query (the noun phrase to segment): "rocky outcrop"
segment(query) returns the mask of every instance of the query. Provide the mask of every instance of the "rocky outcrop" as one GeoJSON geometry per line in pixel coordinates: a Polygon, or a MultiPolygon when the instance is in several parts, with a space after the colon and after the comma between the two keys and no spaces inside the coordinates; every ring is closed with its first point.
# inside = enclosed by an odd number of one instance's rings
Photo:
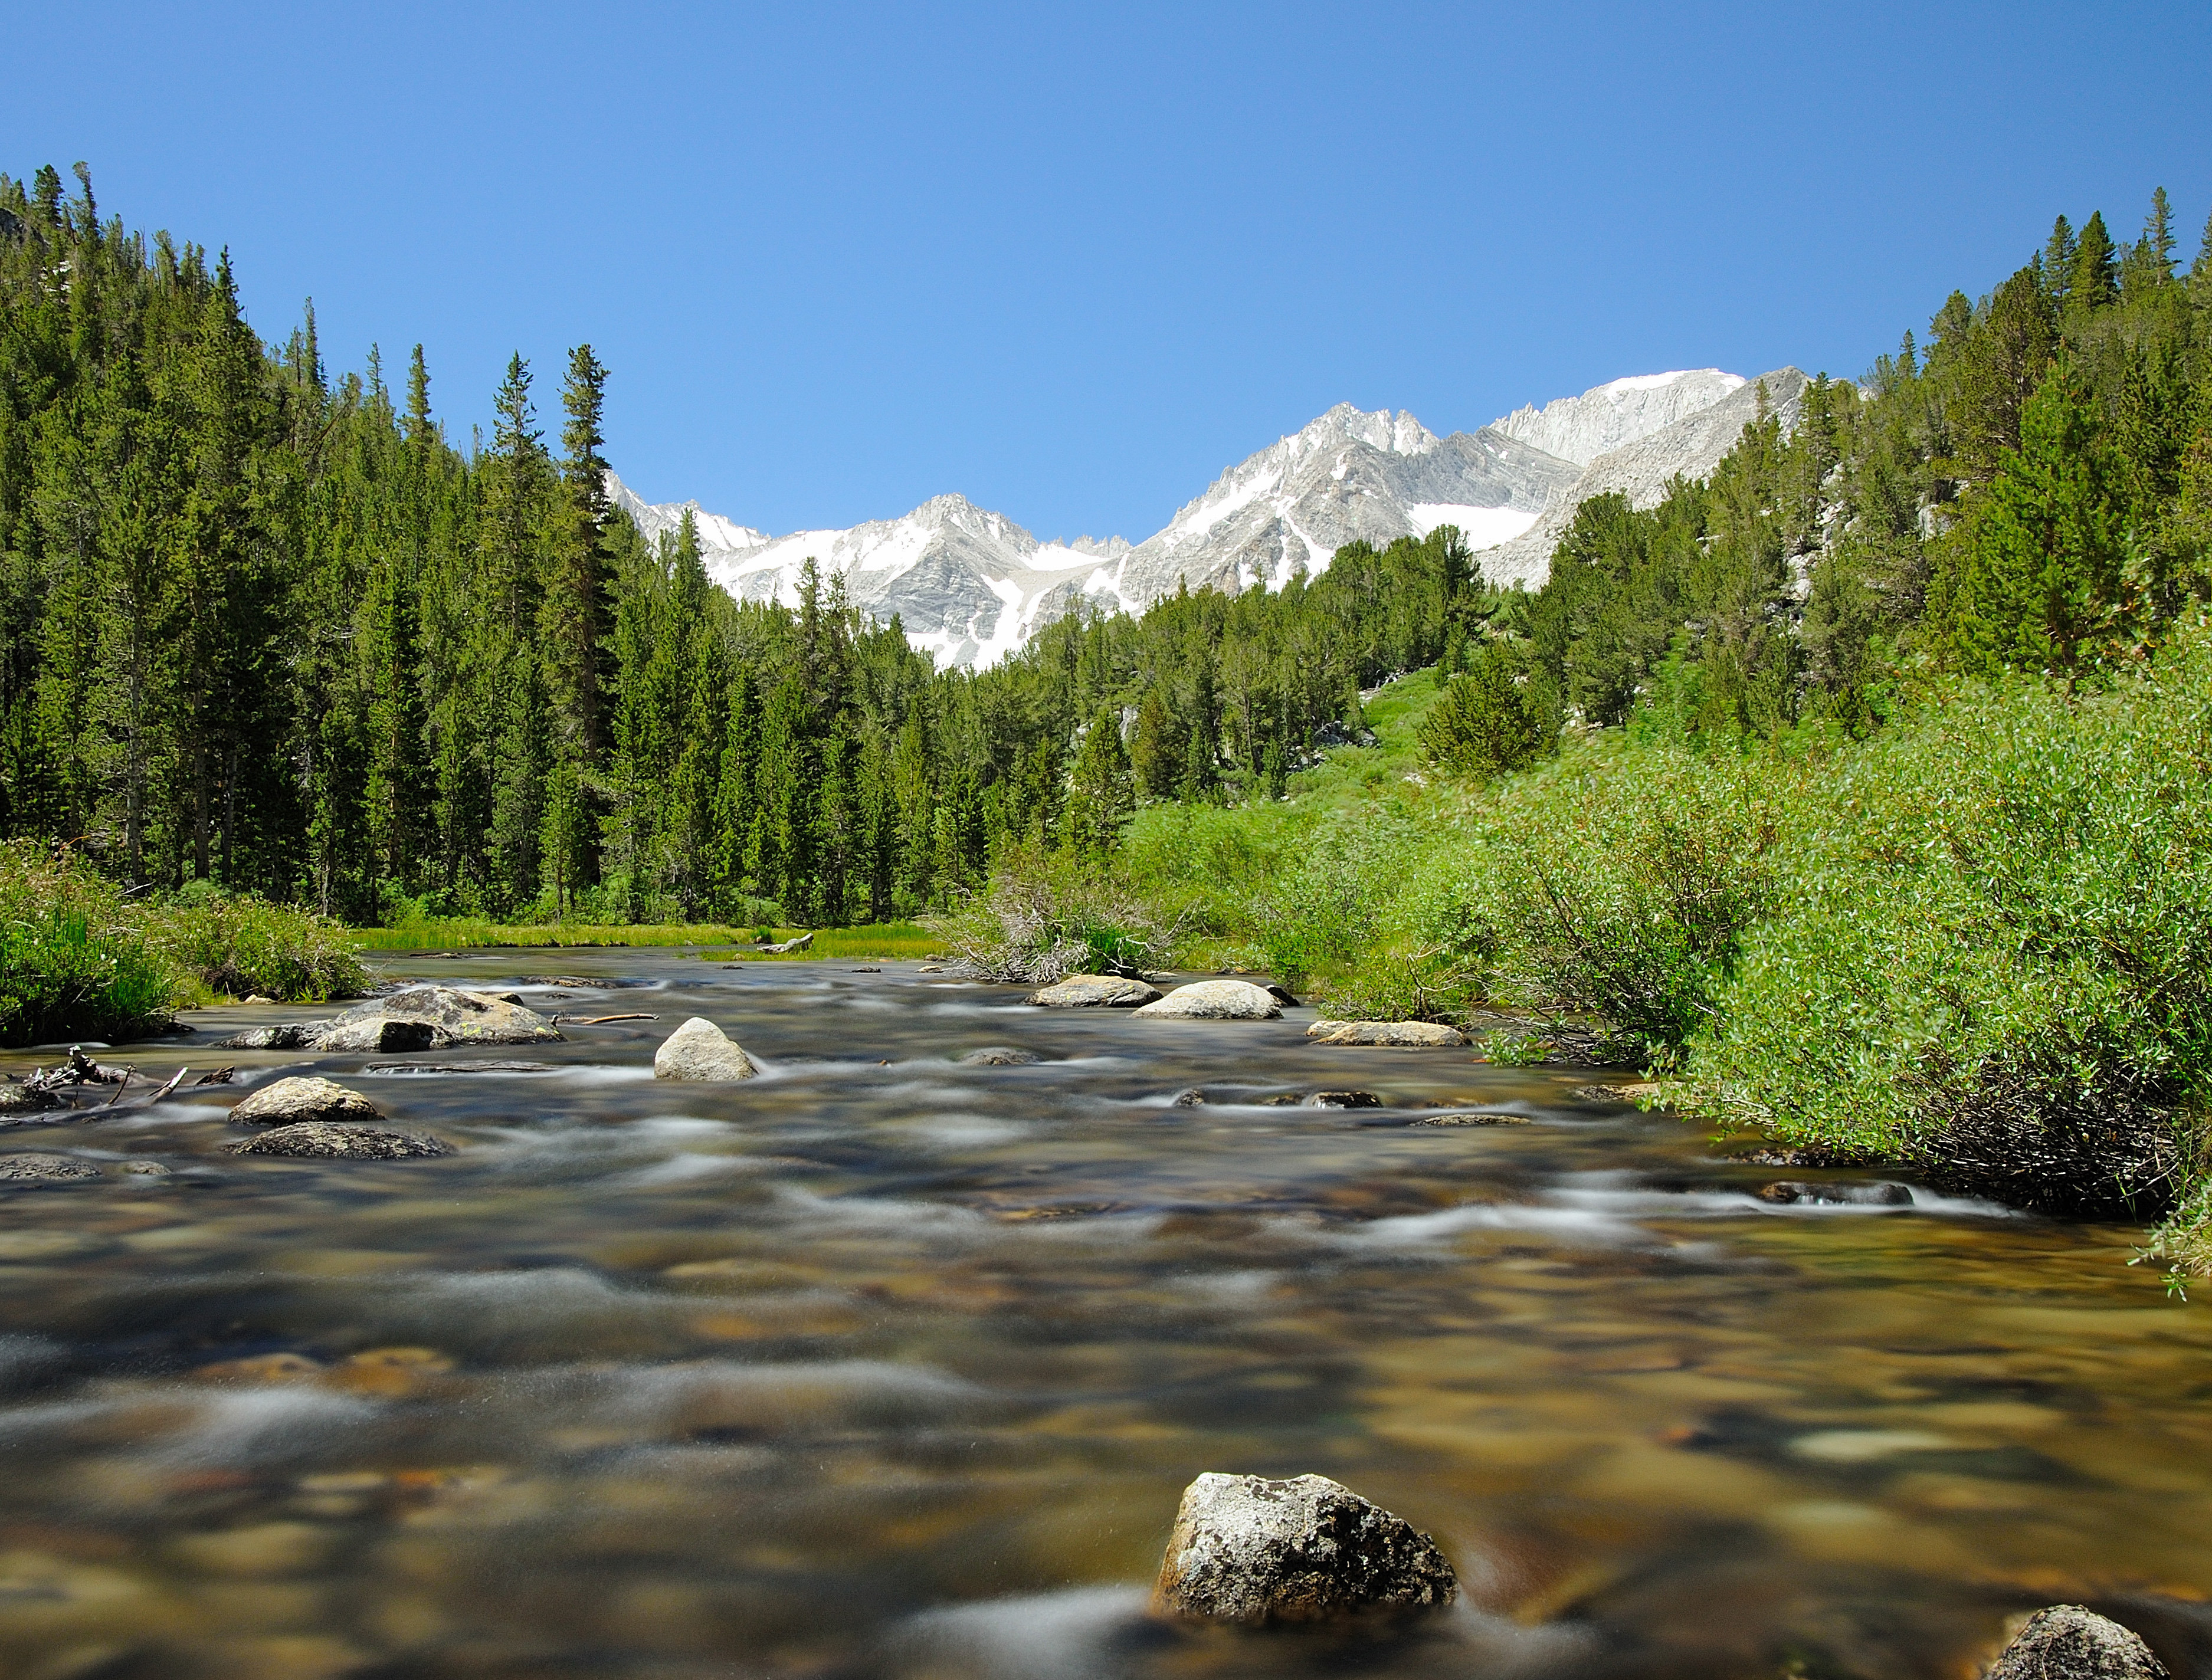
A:
{"type": "Polygon", "coordinates": [[[221,1041],[217,1047],[311,1050],[330,1053],[387,1053],[420,1052],[457,1045],[486,1045],[561,1041],[563,1036],[549,1019],[522,1004],[514,994],[492,994],[422,984],[402,989],[326,1020],[286,1023],[246,1031],[221,1041]]]}
{"type": "Polygon", "coordinates": [[[40,1153],[27,1153],[0,1155],[0,1182],[62,1182],[95,1180],[101,1176],[100,1168],[89,1161],[64,1155],[40,1153]]]}
{"type": "Polygon", "coordinates": [[[231,1154],[304,1158],[373,1159],[377,1160],[436,1157],[452,1154],[450,1146],[433,1137],[404,1133],[364,1125],[310,1121],[277,1126],[228,1146],[231,1154]]]}
{"type": "Polygon", "coordinates": [[[2168,1672],[2139,1635],[2122,1625],[2078,1605],[2061,1604],[2036,1611],[2017,1632],[1988,1671],[1986,1680],[2168,1680],[2168,1672]]]}
{"type": "Polygon", "coordinates": [[[381,1113],[367,1097],[327,1079],[313,1077],[287,1077],[253,1093],[231,1108],[228,1119],[234,1125],[279,1126],[304,1122],[347,1123],[381,1119],[381,1113]]]}
{"type": "Polygon", "coordinates": [[[1326,1044],[1392,1047],[1462,1047],[1469,1041],[1458,1028],[1440,1023],[1414,1021],[1390,1022],[1348,1022],[1325,1020],[1314,1022],[1307,1030],[1307,1038],[1326,1044]]]}
{"type": "Polygon", "coordinates": [[[714,1023],[696,1016],[686,1021],[660,1045],[653,1059],[654,1078],[697,1083],[722,1083],[755,1077],[758,1070],[744,1050],[714,1023]]]}
{"type": "Polygon", "coordinates": [[[1031,1004],[1047,1007],[1085,1007],[1133,1008],[1150,1004],[1163,996],[1159,990],[1143,981],[1115,976],[1086,974],[1073,976],[1031,993],[1026,1001],[1031,1004]]]}
{"type": "Polygon", "coordinates": [[[1215,979],[1191,983],[1136,1010],[1137,1016],[1160,1018],[1218,1020],[1257,1020],[1279,1017],[1283,1005],[1267,988],[1235,979],[1215,979]]]}
{"type": "Polygon", "coordinates": [[[1153,1595],[1156,1608],[1173,1616],[1254,1624],[1327,1620],[1364,1611],[1425,1610],[1450,1604],[1457,1595],[1455,1574],[1430,1537],[1329,1478],[1310,1474],[1285,1480],[1208,1472],[1194,1480],[1183,1495],[1153,1595]]]}

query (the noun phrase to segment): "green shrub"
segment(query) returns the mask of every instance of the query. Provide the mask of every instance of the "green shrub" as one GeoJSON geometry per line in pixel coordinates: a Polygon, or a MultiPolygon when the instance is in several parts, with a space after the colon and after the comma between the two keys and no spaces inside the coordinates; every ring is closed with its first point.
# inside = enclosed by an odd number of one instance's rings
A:
{"type": "Polygon", "coordinates": [[[999,858],[989,887],[946,914],[925,921],[969,973],[988,979],[1045,985],[1083,972],[1134,975],[1166,962],[1182,927],[1174,919],[1164,921],[1123,877],[1065,853],[1017,846],[999,858]]]}
{"type": "Polygon", "coordinates": [[[148,942],[114,887],[72,858],[52,858],[25,842],[0,846],[0,1043],[18,1046],[75,1037],[119,1040],[143,1035],[166,1027],[178,998],[171,973],[148,942]]]}
{"type": "Polygon", "coordinates": [[[203,892],[179,894],[147,912],[148,931],[163,955],[212,992],[241,997],[259,994],[283,1001],[320,1001],[361,996],[369,983],[348,930],[325,918],[252,897],[203,892]]]}

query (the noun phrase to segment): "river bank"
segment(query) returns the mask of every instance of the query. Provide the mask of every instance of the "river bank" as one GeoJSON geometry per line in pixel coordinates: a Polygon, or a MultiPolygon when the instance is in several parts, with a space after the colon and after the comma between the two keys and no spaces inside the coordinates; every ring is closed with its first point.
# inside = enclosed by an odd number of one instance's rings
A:
{"type": "Polygon", "coordinates": [[[1189,1022],[1025,1008],[1018,990],[822,961],[723,967],[670,952],[574,951],[547,986],[542,954],[392,961],[392,975],[509,988],[552,1010],[651,1014],[516,1051],[373,1058],[208,1050],[217,1036],[316,1010],[224,1008],[194,1016],[192,1039],[101,1052],[162,1079],[180,1063],[236,1065],[235,1085],[86,1125],[9,1131],[8,1149],[72,1150],[102,1168],[99,1180],[8,1193],[0,1254],[0,1465],[12,1488],[0,1641],[10,1671],[199,1674],[1462,1674],[1474,1665],[1555,1675],[1948,1675],[1996,1640],[2005,1615],[2063,1598],[2118,1606],[2174,1661],[2194,1645],[2212,1560],[2198,1518],[2212,1483],[2196,1397],[2212,1321],[2127,1265],[2133,1227],[2039,1220],[1910,1186],[1901,1204],[1770,1200],[1773,1183],[1870,1180],[1723,1159],[1691,1127],[1577,1093],[1588,1070],[1478,1065],[1469,1052],[1370,1050],[1308,1042],[1309,1009],[1273,1022],[1189,1022]],[[1180,1489],[1203,1470],[1335,1476],[1433,1532],[1459,1569],[1464,1607],[1416,1636],[1367,1649],[1171,1632],[1142,1613],[1180,1489]],[[331,1077],[455,1153],[388,1164],[227,1156],[225,1106],[283,1070],[331,1077]],[[691,1014],[726,1027],[764,1071],[731,1088],[655,1084],[653,1048],[691,1014]],[[1273,1102],[1346,1088],[1379,1102],[1343,1110],[1273,1102]],[[1037,1055],[1029,1065],[963,1064],[994,1046],[1037,1055]],[[1468,1109],[1508,1117],[1488,1126],[1417,1124],[1468,1109]],[[545,1070],[465,1071],[495,1058],[545,1070]]]}

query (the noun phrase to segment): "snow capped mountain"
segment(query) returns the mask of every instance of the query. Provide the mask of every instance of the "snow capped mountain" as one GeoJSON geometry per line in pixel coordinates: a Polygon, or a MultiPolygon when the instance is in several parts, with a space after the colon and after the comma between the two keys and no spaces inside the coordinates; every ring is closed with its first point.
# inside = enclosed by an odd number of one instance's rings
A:
{"type": "Polygon", "coordinates": [[[1747,384],[1743,377],[1705,368],[1625,378],[1593,388],[1578,397],[1558,398],[1540,410],[1528,405],[1492,423],[1492,429],[1577,466],[1587,467],[1598,458],[1713,405],[1747,384]]]}
{"type": "Polygon", "coordinates": [[[1441,524],[1455,524],[1475,547],[1486,547],[1517,535],[1540,516],[1551,494],[1572,480],[1573,466],[1490,429],[1439,440],[1407,413],[1363,412],[1346,403],[1224,472],[1202,496],[1182,508],[1167,527],[1133,549],[1114,574],[1116,595],[1133,610],[1170,592],[1181,583],[1235,591],[1258,585],[1279,589],[1295,572],[1320,573],[1342,543],[1363,539],[1381,546],[1401,536],[1425,536],[1441,524]]]}
{"type": "Polygon", "coordinates": [[[608,492],[651,538],[675,531],[687,506],[694,512],[708,575],[737,599],[793,604],[804,561],[812,557],[823,575],[842,574],[850,602],[883,623],[897,616],[910,643],[936,654],[941,664],[983,665],[1021,645],[1037,624],[1065,612],[1099,573],[1131,551],[1125,538],[1046,544],[1001,514],[981,509],[957,494],[938,496],[899,519],[869,522],[848,530],[808,531],[778,538],[698,511],[696,504],[647,504],[611,473],[608,492]]]}
{"type": "Polygon", "coordinates": [[[775,537],[687,503],[648,504],[610,473],[608,493],[651,539],[676,531],[686,509],[693,513],[708,574],[736,598],[792,603],[803,561],[842,576],[849,600],[882,622],[896,615],[910,642],[948,664],[988,665],[1082,600],[1137,612],[1179,586],[1278,589],[1296,573],[1319,573],[1345,543],[1423,537],[1448,522],[1462,531],[1491,580],[1541,583],[1553,545],[1584,497],[1625,488],[1638,507],[1655,502],[1674,474],[1708,475],[1756,410],[1759,390],[1791,426],[1806,379],[1787,367],[1753,385],[1713,368],[1628,378],[1439,440],[1407,412],[1364,411],[1345,403],[1228,470],[1159,531],[1134,547],[1122,538],[1043,543],[1021,526],[957,494],[939,495],[899,519],[775,537]]]}

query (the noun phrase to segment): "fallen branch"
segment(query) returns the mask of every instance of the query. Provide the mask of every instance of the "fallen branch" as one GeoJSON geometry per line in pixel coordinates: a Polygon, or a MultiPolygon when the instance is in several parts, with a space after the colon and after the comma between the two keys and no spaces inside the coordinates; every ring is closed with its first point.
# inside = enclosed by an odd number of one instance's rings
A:
{"type": "Polygon", "coordinates": [[[149,1107],[159,1103],[177,1089],[189,1070],[189,1067],[180,1067],[174,1075],[147,1100],[146,1106],[149,1107]]]}
{"type": "Polygon", "coordinates": [[[571,1024],[605,1024],[611,1022],[642,1020],[657,1020],[657,1014],[636,1012],[609,1015],[597,1017],[575,1019],[571,1024]]]}

